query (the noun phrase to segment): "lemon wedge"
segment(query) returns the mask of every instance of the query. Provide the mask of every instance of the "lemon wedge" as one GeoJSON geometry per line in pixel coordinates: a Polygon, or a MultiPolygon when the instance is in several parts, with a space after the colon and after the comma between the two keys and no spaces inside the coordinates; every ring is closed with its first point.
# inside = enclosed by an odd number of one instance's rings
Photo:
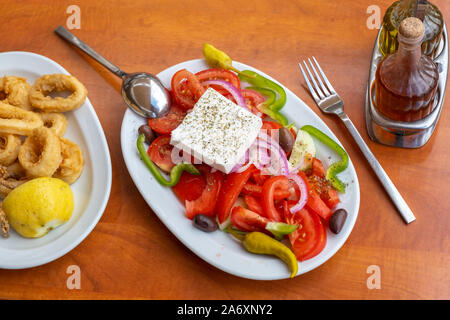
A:
{"type": "Polygon", "coordinates": [[[74,207],[74,199],[72,191],[69,185],[60,179],[47,177],[42,177],[31,180],[21,185],[8,194],[3,203],[3,209],[6,214],[12,228],[21,235],[28,238],[35,238],[42,237],[54,228],[63,224],[69,220],[72,214],[74,207]]]}

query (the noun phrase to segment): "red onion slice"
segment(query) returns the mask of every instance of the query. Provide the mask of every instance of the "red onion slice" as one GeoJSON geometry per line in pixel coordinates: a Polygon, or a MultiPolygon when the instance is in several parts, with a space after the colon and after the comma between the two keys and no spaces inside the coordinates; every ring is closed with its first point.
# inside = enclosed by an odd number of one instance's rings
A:
{"type": "Polygon", "coordinates": [[[236,102],[236,104],[246,109],[251,112],[249,108],[248,108],[242,95],[239,89],[237,88],[232,84],[226,81],[222,80],[208,80],[202,82],[201,81],[202,85],[215,85],[223,87],[226,90],[231,94],[236,102]]]}
{"type": "Polygon", "coordinates": [[[289,174],[289,165],[288,160],[286,154],[279,144],[272,137],[261,131],[260,132],[258,137],[264,142],[264,141],[270,145],[268,146],[273,146],[279,155],[282,162],[282,165],[280,173],[282,175],[288,176],[289,174]]]}
{"type": "Polygon", "coordinates": [[[252,163],[260,170],[266,169],[271,175],[280,175],[289,176],[291,172],[286,154],[279,144],[271,137],[264,132],[260,131],[259,135],[255,141],[247,151],[245,157],[233,168],[231,172],[244,172],[252,163]],[[267,151],[270,151],[270,157],[267,152],[267,151]],[[277,166],[274,164],[280,164],[277,166]]]}
{"type": "Polygon", "coordinates": [[[299,186],[300,194],[300,198],[297,204],[290,208],[290,212],[293,214],[303,209],[307,202],[308,198],[307,186],[303,178],[296,174],[294,174],[287,177],[292,180],[299,186]]]}

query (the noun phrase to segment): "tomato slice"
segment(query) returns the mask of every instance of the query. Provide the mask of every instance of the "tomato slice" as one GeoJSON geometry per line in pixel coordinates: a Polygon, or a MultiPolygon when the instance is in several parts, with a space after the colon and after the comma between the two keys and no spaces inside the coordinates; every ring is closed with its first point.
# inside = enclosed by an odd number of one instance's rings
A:
{"type": "MultiPolygon", "coordinates": [[[[317,214],[327,222],[332,214],[331,208],[327,206],[327,204],[321,199],[320,190],[315,183],[311,183],[312,179],[317,176],[311,176],[311,175],[307,177],[303,171],[298,171],[298,175],[302,177],[303,181],[305,181],[308,192],[308,199],[306,205],[309,210],[317,214]]],[[[298,200],[300,197],[300,193],[298,187],[294,184],[295,191],[298,200]]],[[[331,199],[330,199],[330,201],[336,201],[331,199]]]]}
{"type": "Polygon", "coordinates": [[[186,200],[191,201],[196,199],[201,196],[203,191],[206,186],[206,179],[204,175],[194,175],[187,172],[183,171],[180,177],[179,181],[172,189],[177,197],[183,202],[184,204],[186,200]]]}
{"type": "Polygon", "coordinates": [[[190,201],[188,200],[185,201],[186,213],[187,218],[193,219],[195,215],[199,214],[203,214],[211,216],[214,216],[218,195],[222,186],[223,182],[223,173],[219,171],[211,172],[211,168],[206,168],[206,166],[200,166],[199,169],[201,171],[206,175],[206,185],[202,192],[201,196],[195,200],[190,201]]]}
{"type": "Polygon", "coordinates": [[[266,232],[265,228],[269,220],[255,212],[251,211],[239,206],[237,206],[232,209],[231,216],[231,220],[234,226],[243,231],[251,232],[256,231],[266,232]]]}
{"type": "Polygon", "coordinates": [[[170,136],[160,136],[154,140],[151,144],[147,151],[150,158],[160,169],[168,173],[170,172],[175,165],[172,161],[172,155],[171,155],[173,147],[170,143],[170,136]]]}
{"type": "Polygon", "coordinates": [[[326,178],[326,171],[321,161],[318,159],[314,157],[312,161],[312,174],[324,179],[326,178]]]}
{"type": "Polygon", "coordinates": [[[171,82],[172,91],[172,95],[176,103],[186,110],[193,108],[197,101],[206,90],[201,84],[198,78],[194,74],[190,72],[185,69],[181,69],[173,75],[171,82]]]}
{"type": "MultiPolygon", "coordinates": [[[[282,125],[277,122],[271,121],[263,121],[263,125],[261,129],[272,130],[277,130],[283,127],[282,125]]],[[[297,135],[294,129],[292,127],[290,130],[294,137],[294,139],[295,139],[297,135]]]]}
{"type": "Polygon", "coordinates": [[[277,130],[283,127],[282,126],[282,125],[276,122],[272,121],[263,121],[263,124],[261,129],[270,130],[277,130]]]}
{"type": "Polygon", "coordinates": [[[308,182],[311,187],[319,196],[321,200],[325,203],[328,208],[333,209],[340,201],[338,193],[330,184],[328,180],[322,178],[315,175],[308,176],[308,182]]]}
{"type": "Polygon", "coordinates": [[[257,184],[262,186],[266,180],[270,178],[270,175],[266,174],[262,174],[262,172],[258,170],[253,173],[252,178],[255,182],[257,184]]]}
{"type": "Polygon", "coordinates": [[[254,90],[248,89],[242,89],[241,92],[247,106],[254,114],[258,115],[263,118],[265,115],[256,107],[265,101],[266,99],[262,94],[254,90]]]}
{"type": "MultiPolygon", "coordinates": [[[[240,80],[236,74],[228,70],[217,68],[213,68],[211,69],[207,69],[199,72],[195,74],[199,81],[201,82],[209,80],[224,80],[231,83],[235,87],[240,90],[240,80]]],[[[228,91],[219,86],[211,85],[212,89],[213,88],[223,95],[228,94],[228,91]]]]}
{"type": "Polygon", "coordinates": [[[317,193],[320,197],[323,202],[331,209],[333,208],[340,202],[338,192],[332,187],[330,183],[326,178],[326,171],[321,161],[317,158],[313,158],[312,165],[311,174],[308,178],[308,182],[317,193]]]}
{"type": "Polygon", "coordinates": [[[333,209],[340,201],[338,193],[334,188],[330,187],[325,190],[322,191],[320,195],[321,198],[330,209],[333,209]]]}
{"type": "Polygon", "coordinates": [[[232,208],[237,199],[241,192],[245,184],[249,179],[255,168],[252,164],[249,168],[241,173],[231,173],[226,176],[223,187],[222,187],[218,197],[217,208],[218,219],[220,224],[224,223],[228,218],[230,214],[232,208]]]}
{"type": "Polygon", "coordinates": [[[257,213],[262,216],[265,216],[265,213],[262,206],[260,199],[249,195],[245,195],[244,198],[244,199],[247,204],[248,208],[252,211],[257,213]]]}
{"type": "Polygon", "coordinates": [[[300,224],[302,227],[289,234],[289,238],[294,253],[299,261],[304,261],[313,258],[321,252],[325,246],[327,240],[325,227],[320,218],[316,214],[305,209],[302,209],[293,215],[288,212],[285,213],[286,222],[292,224],[300,224]]]}
{"type": "Polygon", "coordinates": [[[163,117],[157,118],[149,118],[148,121],[149,126],[156,132],[163,135],[167,135],[171,133],[174,129],[180,125],[186,115],[186,111],[182,108],[174,104],[173,104],[168,114],[163,117]]]}
{"type": "Polygon", "coordinates": [[[327,223],[332,214],[331,210],[320,197],[320,196],[315,189],[311,189],[309,192],[308,202],[307,200],[306,206],[309,210],[315,213],[322,218],[323,218],[327,223]]]}
{"type": "Polygon", "coordinates": [[[276,188],[289,188],[290,184],[288,178],[285,176],[275,176],[268,179],[264,184],[262,190],[262,202],[265,214],[270,220],[277,222],[282,222],[282,217],[276,209],[274,203],[274,196],[276,188]]]}
{"type": "MultiPolygon", "coordinates": [[[[263,187],[259,185],[253,184],[249,182],[247,182],[244,186],[242,190],[242,194],[249,195],[261,198],[262,194],[263,187]]],[[[274,200],[279,200],[288,198],[293,195],[293,191],[292,193],[288,185],[283,185],[281,188],[275,189],[274,194],[273,196],[274,200]]]]}
{"type": "Polygon", "coordinates": [[[245,100],[247,106],[252,110],[256,108],[259,104],[263,103],[266,99],[262,94],[254,90],[248,89],[243,89],[242,88],[241,93],[245,100]]]}

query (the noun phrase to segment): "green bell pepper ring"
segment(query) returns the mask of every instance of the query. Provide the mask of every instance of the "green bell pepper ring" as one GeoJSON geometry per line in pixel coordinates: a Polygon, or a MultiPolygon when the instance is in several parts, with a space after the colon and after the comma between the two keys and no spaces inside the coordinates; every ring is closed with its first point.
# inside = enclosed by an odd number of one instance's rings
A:
{"type": "Polygon", "coordinates": [[[175,186],[178,182],[183,171],[186,171],[192,174],[196,175],[200,175],[199,171],[194,165],[187,163],[183,163],[179,164],[172,168],[169,181],[165,178],[157,166],[152,162],[147,153],[144,146],[145,136],[146,135],[142,134],[137,138],[137,148],[141,157],[141,158],[149,170],[155,178],[161,185],[169,187],[175,186]]]}
{"type": "Polygon", "coordinates": [[[288,125],[288,120],[284,115],[279,112],[272,110],[269,107],[265,106],[261,108],[260,111],[267,115],[281,124],[281,125],[286,126],[288,125]]]}
{"type": "Polygon", "coordinates": [[[277,96],[275,92],[272,90],[265,88],[264,88],[252,86],[251,87],[247,87],[246,89],[250,89],[256,91],[260,93],[264,96],[266,97],[266,99],[262,104],[266,106],[269,106],[275,102],[277,96]]]}
{"type": "Polygon", "coordinates": [[[278,111],[272,109],[271,105],[276,101],[277,95],[273,90],[267,88],[257,87],[249,87],[247,88],[258,92],[265,96],[268,99],[256,107],[262,112],[280,123],[284,126],[288,125],[288,121],[286,117],[278,111]]]}
{"type": "Polygon", "coordinates": [[[341,160],[330,165],[327,171],[327,178],[335,189],[342,193],[346,192],[345,191],[345,185],[336,175],[341,172],[342,172],[347,168],[349,163],[349,159],[348,155],[344,149],[337,143],[327,135],[318,129],[310,125],[305,125],[300,129],[307,132],[316,138],[338,154],[341,158],[341,160]]]}
{"type": "Polygon", "coordinates": [[[278,96],[275,102],[270,105],[270,109],[274,111],[280,111],[285,104],[287,99],[285,90],[279,85],[271,80],[264,77],[253,71],[248,70],[244,70],[239,73],[239,78],[243,81],[245,81],[256,87],[265,88],[269,89],[275,92],[278,96]]]}

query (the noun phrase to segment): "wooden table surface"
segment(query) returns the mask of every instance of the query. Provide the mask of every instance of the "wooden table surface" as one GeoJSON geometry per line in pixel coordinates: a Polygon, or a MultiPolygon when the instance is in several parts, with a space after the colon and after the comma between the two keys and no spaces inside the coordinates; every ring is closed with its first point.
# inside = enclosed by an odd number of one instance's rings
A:
{"type": "MultiPolygon", "coordinates": [[[[422,148],[417,150],[396,149],[374,143],[368,138],[364,121],[364,104],[369,62],[377,32],[367,27],[369,5],[379,5],[382,15],[393,0],[316,1],[298,0],[219,1],[189,0],[117,1],[76,1],[81,10],[81,29],[73,32],[125,70],[157,73],[171,65],[187,60],[201,57],[201,47],[204,42],[212,43],[226,52],[235,60],[249,64],[273,76],[306,102],[330,127],[348,151],[357,171],[361,193],[361,204],[356,225],[344,246],[327,262],[315,270],[291,280],[271,281],[253,281],[232,276],[213,267],[199,258],[176,239],[151,210],[136,189],[125,166],[120,145],[120,129],[125,106],[120,93],[120,80],[86,56],[76,51],[52,32],[57,25],[65,25],[70,14],[65,11],[74,1],[1,1],[0,12],[5,25],[0,29],[1,51],[30,51],[49,57],[60,64],[84,83],[105,132],[111,153],[113,180],[110,199],[102,218],[91,234],[71,252],[51,263],[27,270],[0,270],[0,298],[59,299],[319,299],[449,299],[450,242],[449,237],[450,198],[448,192],[450,180],[450,152],[448,140],[450,133],[450,115],[448,98],[433,138],[422,148]],[[303,87],[297,64],[300,58],[315,55],[345,102],[345,109],[364,138],[416,215],[417,220],[406,226],[349,134],[338,120],[321,114],[303,87]],[[81,273],[81,289],[68,290],[67,285],[67,268],[72,265],[79,265],[81,273]],[[381,289],[368,289],[367,282],[371,265],[380,266],[381,289]]],[[[450,3],[446,0],[434,0],[446,17],[450,17],[450,3]]]]}

